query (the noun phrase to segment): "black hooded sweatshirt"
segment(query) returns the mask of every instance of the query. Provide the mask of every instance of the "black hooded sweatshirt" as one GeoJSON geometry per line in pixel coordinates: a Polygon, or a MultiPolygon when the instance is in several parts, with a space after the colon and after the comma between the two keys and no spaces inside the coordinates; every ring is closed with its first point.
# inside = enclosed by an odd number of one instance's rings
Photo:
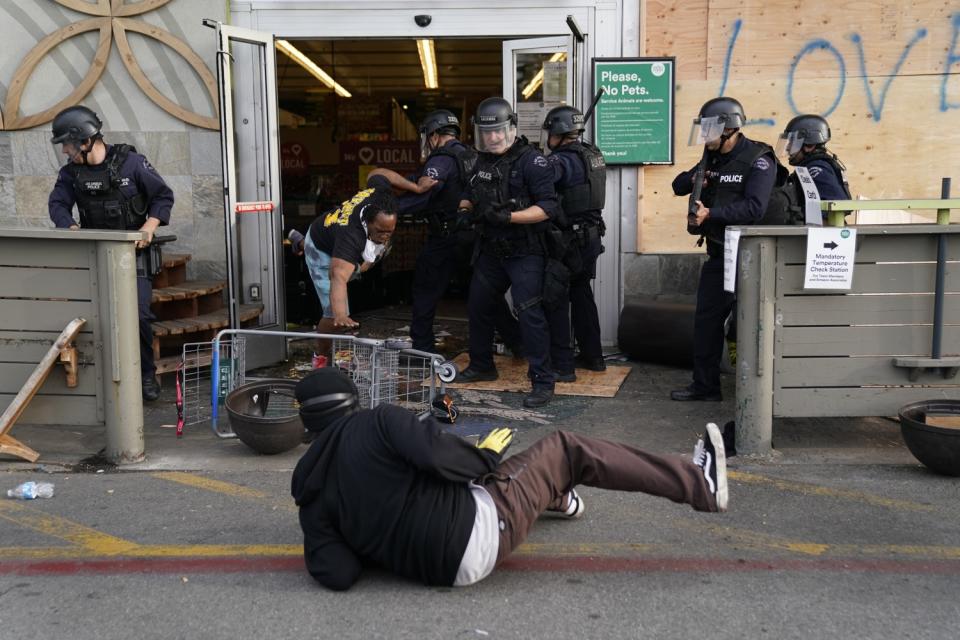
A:
{"type": "Polygon", "coordinates": [[[477,448],[460,437],[443,431],[443,426],[431,418],[421,423],[414,413],[395,405],[383,405],[371,410],[362,410],[334,421],[320,433],[294,469],[291,492],[300,509],[299,516],[304,535],[304,556],[308,571],[321,584],[333,590],[347,590],[358,578],[363,564],[372,563],[404,576],[432,585],[452,586],[470,536],[477,510],[467,482],[495,470],[501,456],[489,450],[477,448]]]}

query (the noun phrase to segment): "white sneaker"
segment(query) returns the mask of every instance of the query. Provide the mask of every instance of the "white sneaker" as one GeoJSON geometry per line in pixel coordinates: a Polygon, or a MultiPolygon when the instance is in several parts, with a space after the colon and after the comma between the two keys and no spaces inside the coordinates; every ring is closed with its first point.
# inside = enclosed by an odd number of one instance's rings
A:
{"type": "Polygon", "coordinates": [[[727,510],[728,500],[728,490],[726,468],[726,458],[722,435],[716,424],[708,423],[705,437],[699,439],[695,446],[692,462],[701,468],[710,491],[715,497],[718,511],[723,512],[727,510]]]}

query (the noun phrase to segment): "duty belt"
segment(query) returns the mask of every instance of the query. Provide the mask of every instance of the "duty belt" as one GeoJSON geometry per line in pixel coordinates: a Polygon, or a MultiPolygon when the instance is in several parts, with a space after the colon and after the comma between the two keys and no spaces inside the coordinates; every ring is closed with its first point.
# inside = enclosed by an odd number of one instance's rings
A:
{"type": "Polygon", "coordinates": [[[484,238],[482,241],[482,250],[491,254],[499,258],[506,258],[529,255],[534,255],[527,237],[522,238],[484,238]]]}
{"type": "Polygon", "coordinates": [[[568,233],[574,237],[580,246],[584,246],[590,243],[593,238],[599,238],[603,236],[605,230],[602,222],[594,222],[580,222],[572,224],[568,229],[568,233]]]}

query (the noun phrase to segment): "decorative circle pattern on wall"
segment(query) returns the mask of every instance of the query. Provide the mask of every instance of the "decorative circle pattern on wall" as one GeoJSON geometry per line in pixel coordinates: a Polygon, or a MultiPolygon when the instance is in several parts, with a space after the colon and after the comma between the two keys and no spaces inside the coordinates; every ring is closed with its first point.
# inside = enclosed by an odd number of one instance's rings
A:
{"type": "Polygon", "coordinates": [[[218,93],[214,76],[197,53],[186,43],[165,30],[131,17],[144,14],[166,4],[172,0],[142,0],[127,5],[125,0],[98,0],[94,3],[84,0],[52,0],[62,6],[93,17],[81,20],[60,29],[41,40],[24,58],[14,74],[6,98],[3,111],[6,121],[0,115],[0,129],[8,130],[25,129],[49,122],[63,108],[79,103],[94,87],[106,68],[114,39],[122,61],[134,81],[151,100],[171,115],[185,122],[207,129],[219,129],[218,93]],[[73,37],[91,31],[99,31],[99,41],[88,72],[81,82],[66,97],[42,112],[21,116],[19,112],[22,95],[29,78],[44,57],[62,43],[73,37]],[[132,31],[153,39],[175,51],[191,66],[201,79],[208,93],[215,110],[214,116],[203,116],[178,104],[163,94],[150,80],[137,61],[126,34],[132,31]]]}

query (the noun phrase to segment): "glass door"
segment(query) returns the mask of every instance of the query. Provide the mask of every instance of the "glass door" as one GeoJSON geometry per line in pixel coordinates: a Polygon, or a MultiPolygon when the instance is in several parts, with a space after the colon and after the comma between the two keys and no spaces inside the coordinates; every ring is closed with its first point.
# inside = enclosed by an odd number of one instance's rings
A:
{"type": "Polygon", "coordinates": [[[526,136],[529,142],[539,147],[541,127],[547,112],[554,107],[564,104],[579,106],[575,100],[575,62],[573,54],[575,50],[572,36],[558,36],[553,37],[503,41],[503,84],[504,98],[514,106],[519,118],[518,133],[526,136]]]}
{"type": "MultiPolygon", "coordinates": [[[[218,36],[217,62],[219,82],[222,155],[224,186],[225,220],[230,327],[285,331],[282,248],[282,224],[274,38],[271,34],[215,23],[218,36]]],[[[246,360],[249,369],[275,363],[286,358],[286,340],[280,337],[247,339],[246,360]]]]}

